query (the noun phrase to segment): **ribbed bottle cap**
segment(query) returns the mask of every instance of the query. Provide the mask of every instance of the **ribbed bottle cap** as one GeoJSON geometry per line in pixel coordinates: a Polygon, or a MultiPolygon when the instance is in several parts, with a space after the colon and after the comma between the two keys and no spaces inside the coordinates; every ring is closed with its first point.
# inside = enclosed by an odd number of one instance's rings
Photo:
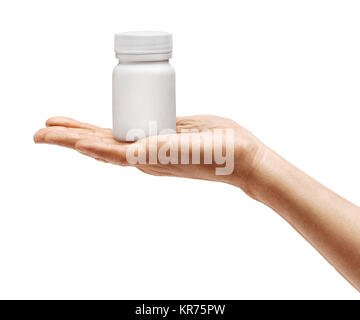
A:
{"type": "Polygon", "coordinates": [[[121,55],[144,54],[144,55],[151,54],[171,54],[172,50],[172,36],[170,33],[158,31],[135,31],[131,32],[127,32],[119,33],[115,34],[115,53],[121,55]]]}

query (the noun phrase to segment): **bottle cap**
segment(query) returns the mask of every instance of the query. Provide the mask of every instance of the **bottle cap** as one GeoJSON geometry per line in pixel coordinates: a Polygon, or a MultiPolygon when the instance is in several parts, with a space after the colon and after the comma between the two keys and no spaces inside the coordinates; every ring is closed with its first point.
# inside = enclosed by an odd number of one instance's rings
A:
{"type": "Polygon", "coordinates": [[[115,52],[117,57],[121,59],[121,56],[136,55],[154,55],[154,57],[161,56],[165,56],[168,60],[171,56],[172,52],[172,34],[166,32],[156,31],[134,31],[130,32],[124,32],[115,34],[115,52]]]}

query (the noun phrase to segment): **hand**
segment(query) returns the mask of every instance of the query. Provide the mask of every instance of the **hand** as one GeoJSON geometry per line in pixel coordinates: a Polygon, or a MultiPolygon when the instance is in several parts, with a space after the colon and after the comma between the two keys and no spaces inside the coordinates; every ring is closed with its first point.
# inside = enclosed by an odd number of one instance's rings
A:
{"type": "Polygon", "coordinates": [[[34,136],[34,142],[54,144],[74,149],[98,160],[125,166],[132,165],[149,174],[161,176],[166,175],[226,182],[242,188],[248,195],[272,208],[294,227],[309,242],[355,287],[360,291],[360,208],[329,190],[296,168],[264,145],[245,129],[233,121],[219,117],[202,116],[181,117],[177,119],[177,133],[145,138],[133,143],[118,142],[113,137],[111,129],[105,129],[71,119],[60,117],[51,118],[46,122],[47,128],[40,129],[34,136]],[[216,175],[217,162],[213,162],[216,154],[227,152],[227,147],[223,140],[215,139],[215,131],[225,132],[229,131],[233,133],[233,169],[229,175],[216,175]],[[190,159],[197,154],[201,155],[198,164],[184,164],[180,159],[189,155],[182,147],[182,139],[190,141],[189,147],[190,159]],[[214,156],[209,164],[209,153],[204,142],[214,138],[210,146],[210,154],[214,156]],[[156,154],[156,162],[149,164],[153,148],[160,151],[156,154]],[[168,155],[168,150],[172,160],[176,159],[179,163],[159,161],[168,155]],[[136,156],[140,159],[145,159],[145,163],[135,163],[131,160],[136,156]],[[171,150],[176,150],[175,157],[171,155],[171,150]],[[165,147],[166,153],[160,152],[165,147]],[[200,140],[200,144],[192,143],[200,140]]]}
{"type": "MultiPolygon", "coordinates": [[[[132,143],[120,142],[114,139],[111,129],[106,129],[64,117],[54,117],[47,120],[45,128],[39,130],[34,136],[35,143],[48,143],[71,148],[97,160],[124,166],[131,165],[146,173],[158,176],[173,176],[209,180],[226,182],[241,187],[244,191],[249,193],[250,184],[249,179],[264,148],[263,144],[248,131],[232,120],[210,115],[202,115],[198,116],[177,117],[177,134],[171,134],[145,138],[132,143]],[[216,175],[216,168],[220,166],[214,162],[214,156],[210,164],[206,164],[204,160],[205,152],[203,142],[207,139],[213,137],[214,130],[224,133],[226,129],[233,133],[233,171],[226,175],[216,175]],[[166,144],[174,146],[179,151],[178,164],[158,162],[149,165],[150,149],[155,146],[159,150],[166,144]],[[181,141],[201,141],[200,145],[190,143],[189,150],[190,164],[182,164],[180,160],[185,151],[180,149],[181,141]],[[147,161],[147,164],[130,164],[127,157],[134,149],[143,154],[147,161]],[[200,154],[200,160],[198,164],[192,164],[192,154],[200,154]]],[[[209,148],[213,156],[217,148],[226,151],[219,141],[214,141],[209,148]]]]}

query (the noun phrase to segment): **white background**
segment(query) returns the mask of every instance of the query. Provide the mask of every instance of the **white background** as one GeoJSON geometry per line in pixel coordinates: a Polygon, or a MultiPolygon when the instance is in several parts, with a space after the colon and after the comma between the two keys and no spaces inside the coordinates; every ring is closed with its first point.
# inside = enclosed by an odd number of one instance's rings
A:
{"type": "Polygon", "coordinates": [[[62,115],[107,127],[111,127],[111,72],[116,63],[113,51],[113,34],[120,31],[137,30],[165,30],[174,34],[174,57],[172,61],[177,73],[177,115],[214,114],[232,118],[250,130],[273,149],[321,182],[353,202],[360,203],[360,150],[359,146],[360,68],[360,3],[356,1],[91,1],[0,1],[0,105],[1,109],[0,298],[127,298],[202,298],[276,298],[359,298],[359,294],[299,235],[273,211],[249,198],[236,188],[220,183],[148,176],[132,168],[124,168],[97,162],[74,151],[52,146],[33,144],[32,137],[49,116],[62,115]]]}

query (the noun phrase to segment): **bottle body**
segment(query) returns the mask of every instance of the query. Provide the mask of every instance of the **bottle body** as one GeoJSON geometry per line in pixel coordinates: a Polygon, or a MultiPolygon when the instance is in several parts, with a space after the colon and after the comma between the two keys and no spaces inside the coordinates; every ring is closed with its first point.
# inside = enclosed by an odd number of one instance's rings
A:
{"type": "Polygon", "coordinates": [[[116,139],[120,141],[134,141],[142,137],[141,135],[146,136],[159,134],[176,129],[175,83],[175,71],[167,59],[162,61],[120,61],[113,71],[113,99],[112,103],[113,119],[113,134],[116,139]]]}

